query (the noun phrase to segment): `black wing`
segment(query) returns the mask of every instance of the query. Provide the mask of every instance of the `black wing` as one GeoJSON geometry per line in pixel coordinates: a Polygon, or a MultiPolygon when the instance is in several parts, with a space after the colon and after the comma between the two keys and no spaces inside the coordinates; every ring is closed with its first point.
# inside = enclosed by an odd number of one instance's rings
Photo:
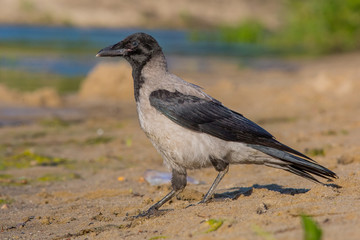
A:
{"type": "Polygon", "coordinates": [[[279,142],[268,132],[242,115],[231,110],[222,105],[221,103],[215,100],[210,100],[202,99],[198,97],[189,95],[185,95],[177,91],[171,92],[162,89],[152,92],[149,99],[150,100],[150,104],[167,117],[178,124],[189,129],[200,132],[203,132],[227,141],[243,142],[247,144],[258,145],[269,147],[295,154],[302,157],[313,161],[313,160],[301,153],[279,142]]]}

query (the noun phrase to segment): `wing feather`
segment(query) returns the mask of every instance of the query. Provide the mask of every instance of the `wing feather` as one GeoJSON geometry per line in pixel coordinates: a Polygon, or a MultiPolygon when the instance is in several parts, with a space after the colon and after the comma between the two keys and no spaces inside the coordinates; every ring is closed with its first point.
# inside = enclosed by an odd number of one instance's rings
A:
{"type": "Polygon", "coordinates": [[[318,183],[319,181],[310,174],[313,174],[329,180],[337,177],[335,173],[320,165],[310,158],[303,154],[279,142],[268,132],[242,115],[225,107],[221,103],[214,99],[203,99],[195,96],[183,94],[177,91],[173,92],[165,90],[158,90],[151,93],[149,100],[151,105],[167,117],[176,123],[186,128],[199,132],[203,132],[227,141],[232,141],[245,143],[249,146],[275,158],[282,160],[284,162],[275,166],[283,169],[318,183]]]}
{"type": "Polygon", "coordinates": [[[214,99],[203,99],[195,96],[183,94],[177,91],[173,92],[162,89],[151,93],[149,98],[150,104],[160,112],[173,121],[182,126],[195,131],[203,132],[227,141],[243,142],[249,144],[265,146],[289,152],[307,159],[313,161],[313,160],[301,153],[279,142],[268,132],[255,123],[246,118],[241,114],[227,108],[218,101],[214,99]]]}

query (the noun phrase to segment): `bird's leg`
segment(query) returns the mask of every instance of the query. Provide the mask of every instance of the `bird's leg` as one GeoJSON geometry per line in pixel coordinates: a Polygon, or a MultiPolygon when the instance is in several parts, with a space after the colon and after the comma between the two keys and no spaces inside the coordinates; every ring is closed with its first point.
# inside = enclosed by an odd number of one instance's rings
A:
{"type": "Polygon", "coordinates": [[[208,191],[202,200],[196,204],[191,204],[188,206],[186,208],[199,204],[208,202],[209,200],[212,196],[217,186],[228,171],[229,169],[229,163],[225,162],[225,161],[213,158],[210,158],[211,162],[216,170],[219,172],[216,178],[208,191]]]}
{"type": "Polygon", "coordinates": [[[214,193],[215,190],[217,186],[229,170],[229,164],[223,161],[213,160],[211,160],[211,162],[217,171],[219,171],[219,173],[216,177],[208,192],[206,193],[204,197],[199,203],[205,203],[210,200],[210,199],[214,193]],[[215,163],[214,165],[214,161],[217,161],[216,165],[215,163]]]}
{"type": "Polygon", "coordinates": [[[159,208],[164,204],[167,202],[178,193],[182,191],[185,187],[187,183],[187,175],[186,171],[180,172],[173,169],[172,172],[172,177],[171,181],[172,185],[172,190],[164,197],[159,201],[150,207],[147,211],[141,213],[136,217],[143,217],[147,216],[148,217],[152,215],[155,215],[159,213],[159,208]]]}
{"type": "Polygon", "coordinates": [[[204,197],[199,203],[204,203],[208,202],[208,201],[212,196],[217,186],[228,171],[229,167],[227,164],[226,170],[220,171],[219,172],[216,178],[208,191],[204,197]]]}

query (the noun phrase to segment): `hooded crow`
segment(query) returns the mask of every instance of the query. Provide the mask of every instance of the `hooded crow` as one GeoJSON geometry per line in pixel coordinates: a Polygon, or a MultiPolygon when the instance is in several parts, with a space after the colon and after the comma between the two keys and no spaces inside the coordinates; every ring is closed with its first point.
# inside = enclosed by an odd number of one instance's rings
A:
{"type": "Polygon", "coordinates": [[[161,48],[153,37],[144,33],[136,33],[117,43],[99,51],[96,57],[124,57],[132,67],[132,74],[134,82],[134,92],[140,125],[146,135],[163,158],[164,162],[172,171],[172,190],[162,199],[138,216],[148,216],[157,212],[160,207],[178,193],[184,189],[187,183],[187,169],[194,169],[212,166],[219,172],[209,190],[200,203],[208,202],[217,186],[229,169],[229,164],[260,164],[285,170],[315,182],[320,183],[313,175],[327,179],[338,178],[335,173],[317,163],[307,156],[279,142],[268,132],[242,115],[226,107],[222,103],[203,92],[200,87],[185,81],[169,72],[166,60],[161,48]]]}

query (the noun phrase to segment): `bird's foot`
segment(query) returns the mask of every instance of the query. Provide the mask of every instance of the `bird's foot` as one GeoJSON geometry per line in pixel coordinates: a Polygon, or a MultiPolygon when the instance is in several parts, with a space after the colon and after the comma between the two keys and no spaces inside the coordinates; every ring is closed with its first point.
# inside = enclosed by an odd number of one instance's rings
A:
{"type": "Polygon", "coordinates": [[[138,214],[139,215],[131,216],[127,216],[123,219],[126,221],[131,221],[137,219],[143,218],[147,218],[147,219],[152,217],[156,217],[164,215],[168,210],[159,210],[155,208],[151,207],[146,211],[143,211],[138,214]]]}
{"type": "Polygon", "coordinates": [[[185,207],[185,209],[190,207],[197,206],[197,205],[207,203],[208,201],[201,200],[200,202],[191,204],[185,207]]]}

